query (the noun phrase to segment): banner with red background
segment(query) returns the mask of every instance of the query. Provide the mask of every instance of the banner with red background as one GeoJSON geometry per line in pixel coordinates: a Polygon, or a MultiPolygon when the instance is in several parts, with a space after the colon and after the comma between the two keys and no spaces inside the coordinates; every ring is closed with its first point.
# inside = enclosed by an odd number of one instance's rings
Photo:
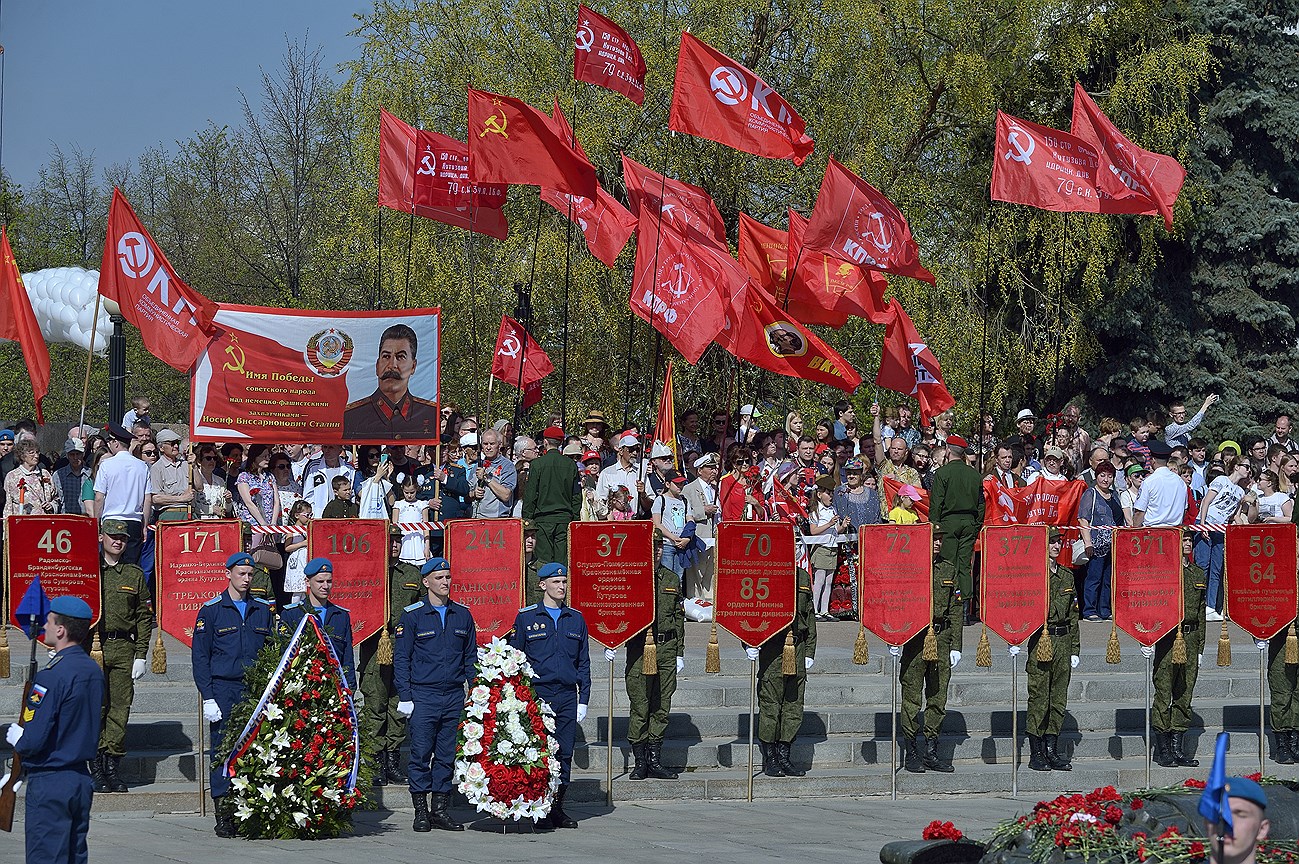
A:
{"type": "Polygon", "coordinates": [[[1227,525],[1224,550],[1226,607],[1228,618],[1258,640],[1267,640],[1282,632],[1296,617],[1297,596],[1296,571],[1296,531],[1299,527],[1294,524],[1227,525]]]}
{"type": "Polygon", "coordinates": [[[932,620],[932,594],[933,526],[928,523],[910,525],[873,525],[859,527],[859,604],[862,625],[889,645],[902,645],[927,628],[932,620]]]}
{"type": "Polygon", "coordinates": [[[333,566],[333,584],[330,601],[349,609],[354,643],[358,644],[378,632],[388,621],[388,565],[389,557],[388,526],[386,520],[368,519],[314,519],[310,524],[308,536],[309,558],[322,557],[329,559],[333,566]]]}
{"type": "Polygon", "coordinates": [[[982,549],[979,611],[983,623],[1010,645],[1021,645],[1035,632],[1043,627],[1047,621],[1049,580],[1048,571],[1048,527],[1043,525],[984,527],[981,533],[982,549]]]}
{"type": "Polygon", "coordinates": [[[524,558],[522,521],[517,519],[466,519],[450,521],[445,527],[444,553],[452,568],[452,599],[470,608],[476,627],[478,645],[485,645],[494,638],[503,636],[510,630],[523,599],[522,571],[524,558]]]}
{"type": "Polygon", "coordinates": [[[796,573],[794,560],[795,546],[793,525],[787,522],[723,522],[717,526],[714,604],[714,620],[718,625],[750,646],[759,646],[793,623],[796,612],[796,573]]]}
{"type": "Polygon", "coordinates": [[[4,545],[8,574],[9,617],[14,626],[20,626],[13,612],[37,576],[45,595],[51,599],[62,596],[76,596],[86,601],[92,609],[94,623],[100,619],[101,605],[99,530],[97,521],[93,518],[73,515],[13,515],[5,519],[4,545]]]}
{"type": "Polygon", "coordinates": [[[570,522],[568,538],[570,580],[569,585],[569,603],[581,612],[587,623],[590,638],[608,648],[617,649],[654,622],[655,614],[655,595],[653,547],[653,523],[644,521],[570,522]]]}
{"type": "Polygon", "coordinates": [[[1181,530],[1174,527],[1161,528],[1115,528],[1112,550],[1113,574],[1112,607],[1115,625],[1143,645],[1150,647],[1177,628],[1183,617],[1181,530]]]}
{"type": "MultiPolygon", "coordinates": [[[[887,474],[882,479],[881,487],[885,505],[890,510],[896,506],[896,502],[899,491],[903,485],[907,485],[887,474]]],[[[919,486],[913,486],[921,497],[920,501],[914,503],[914,510],[921,521],[928,521],[928,516],[930,503],[928,491],[919,486]]]]}
{"type": "Polygon", "coordinates": [[[156,523],[155,560],[156,603],[155,610],[161,630],[190,647],[198,609],[206,602],[228,588],[228,573],[225,564],[229,556],[242,548],[242,522],[238,520],[202,520],[156,523]]]}

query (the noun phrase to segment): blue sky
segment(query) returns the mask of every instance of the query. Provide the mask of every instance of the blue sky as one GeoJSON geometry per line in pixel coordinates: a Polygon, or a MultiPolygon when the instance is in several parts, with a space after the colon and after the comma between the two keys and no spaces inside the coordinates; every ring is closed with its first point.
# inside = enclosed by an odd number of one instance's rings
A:
{"type": "Polygon", "coordinates": [[[352,13],[370,7],[366,0],[230,0],[219,3],[197,3],[192,0],[20,0],[0,7],[0,44],[4,46],[3,127],[3,169],[23,186],[32,184],[55,143],[68,151],[75,145],[93,153],[98,167],[131,160],[146,148],[158,144],[169,150],[211,121],[232,127],[241,124],[240,88],[255,106],[259,102],[260,67],[273,73],[279,66],[287,40],[321,48],[325,71],[340,79],[336,67],[358,51],[358,41],[345,35],[357,25],[352,13]]]}

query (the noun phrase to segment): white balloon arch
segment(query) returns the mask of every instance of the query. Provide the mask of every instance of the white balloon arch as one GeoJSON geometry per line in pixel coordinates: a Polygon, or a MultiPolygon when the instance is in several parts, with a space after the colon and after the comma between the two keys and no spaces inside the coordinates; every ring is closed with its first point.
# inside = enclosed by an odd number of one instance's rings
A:
{"type": "Polygon", "coordinates": [[[36,319],[47,342],[75,344],[85,350],[90,349],[92,328],[95,332],[94,347],[97,354],[106,352],[112,329],[110,315],[118,312],[117,303],[106,299],[101,299],[97,321],[95,317],[95,299],[98,289],[99,271],[73,267],[60,267],[40,270],[22,275],[36,319]]]}

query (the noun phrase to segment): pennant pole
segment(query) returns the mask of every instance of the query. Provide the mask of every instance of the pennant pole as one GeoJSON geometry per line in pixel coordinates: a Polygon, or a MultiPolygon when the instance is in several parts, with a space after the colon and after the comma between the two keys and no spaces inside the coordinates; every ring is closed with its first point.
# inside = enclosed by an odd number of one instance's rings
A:
{"type": "Polygon", "coordinates": [[[898,650],[897,646],[890,646],[890,653],[893,663],[893,670],[891,678],[890,725],[890,790],[891,800],[896,801],[897,797],[897,735],[899,719],[898,712],[898,690],[899,654],[893,651],[898,650]]]}
{"type": "MultiPolygon", "coordinates": [[[[376,307],[376,300],[380,297],[382,288],[382,240],[383,218],[383,207],[378,207],[377,211],[376,234],[376,269],[373,293],[369,296],[368,307],[372,312],[376,307]]],[[[412,213],[414,207],[412,201],[412,213]]]]}
{"type": "Polygon", "coordinates": [[[85,376],[84,379],[78,431],[84,426],[88,396],[88,389],[90,380],[92,360],[94,355],[94,351],[101,297],[100,293],[96,290],[94,310],[92,320],[85,376]]]}
{"type": "Polygon", "coordinates": [[[1260,664],[1259,719],[1259,773],[1263,775],[1265,764],[1266,739],[1264,721],[1264,712],[1268,690],[1267,683],[1267,643],[1263,641],[1259,650],[1260,664]]]}
{"type": "Polygon", "coordinates": [[[1153,672],[1153,654],[1147,658],[1147,666],[1144,677],[1145,689],[1145,722],[1144,726],[1145,744],[1145,787],[1150,789],[1151,779],[1151,736],[1151,720],[1152,706],[1151,679],[1153,672]]]}
{"type": "MultiPolygon", "coordinates": [[[[1012,674],[1012,686],[1011,690],[1012,702],[1011,718],[1012,722],[1012,743],[1011,762],[1012,772],[1011,795],[1012,799],[1017,798],[1018,790],[1018,777],[1019,753],[1017,691],[1018,666],[1015,657],[1011,657],[1012,674]]],[[[1149,781],[1147,776],[1147,789],[1149,786],[1149,781]]]]}
{"type": "MultiPolygon", "coordinates": [[[[566,235],[563,299],[563,328],[561,358],[561,426],[567,423],[567,398],[570,310],[571,270],[573,234],[573,196],[569,194],[568,216],[566,235]]],[[[577,80],[572,81],[572,104],[570,129],[571,135],[571,146],[576,150],[577,143],[576,132],[578,117],[577,80]]]]}

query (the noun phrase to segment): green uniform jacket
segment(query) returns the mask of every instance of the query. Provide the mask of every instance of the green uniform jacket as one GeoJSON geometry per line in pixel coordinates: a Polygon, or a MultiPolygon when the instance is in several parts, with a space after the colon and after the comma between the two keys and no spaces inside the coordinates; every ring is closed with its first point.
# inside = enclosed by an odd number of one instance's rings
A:
{"type": "Polygon", "coordinates": [[[560,450],[554,448],[532,462],[529,468],[529,476],[524,492],[522,515],[526,519],[549,521],[573,521],[580,518],[581,496],[578,486],[578,469],[572,459],[562,455],[560,450]]]}
{"type": "MultiPolygon", "coordinates": [[[[963,599],[956,576],[954,563],[947,560],[937,560],[932,566],[933,615],[932,619],[938,634],[938,643],[940,651],[939,663],[948,663],[948,659],[941,651],[963,651],[963,624],[964,616],[963,599]]],[[[922,638],[926,635],[922,632],[918,638],[922,638]]]]}
{"type": "Polygon", "coordinates": [[[102,632],[129,633],[134,635],[134,659],[145,659],[148,654],[154,619],[150,593],[142,569],[134,564],[120,563],[111,566],[101,562],[101,577],[102,605],[100,627],[102,632]]]}
{"type": "Polygon", "coordinates": [[[930,496],[929,519],[941,529],[948,517],[960,517],[981,524],[984,518],[984,504],[982,480],[976,469],[961,460],[945,462],[935,473],[930,496]]]}
{"type": "MultiPolygon", "coordinates": [[[[1068,634],[1052,635],[1053,657],[1080,655],[1080,634],[1078,605],[1072,571],[1059,565],[1056,561],[1051,561],[1049,571],[1047,626],[1051,628],[1069,627],[1068,634]]],[[[1030,639],[1027,646],[1031,663],[1035,657],[1036,647],[1043,631],[1039,630],[1030,639]]]]}
{"type": "Polygon", "coordinates": [[[406,606],[421,600],[426,593],[419,568],[412,564],[398,560],[390,564],[389,581],[389,617],[388,628],[390,633],[395,630],[406,606]]]}
{"type": "MultiPolygon", "coordinates": [[[[674,658],[684,656],[684,602],[680,590],[680,578],[670,568],[658,567],[656,571],[655,618],[652,626],[656,643],[656,651],[660,657],[667,656],[674,658]]],[[[639,656],[643,651],[646,636],[643,630],[628,641],[628,659],[639,656]]]]}
{"type": "Polygon", "coordinates": [[[250,596],[266,601],[270,606],[272,617],[276,611],[276,598],[270,573],[268,569],[263,564],[255,564],[249,591],[250,596]]]}

